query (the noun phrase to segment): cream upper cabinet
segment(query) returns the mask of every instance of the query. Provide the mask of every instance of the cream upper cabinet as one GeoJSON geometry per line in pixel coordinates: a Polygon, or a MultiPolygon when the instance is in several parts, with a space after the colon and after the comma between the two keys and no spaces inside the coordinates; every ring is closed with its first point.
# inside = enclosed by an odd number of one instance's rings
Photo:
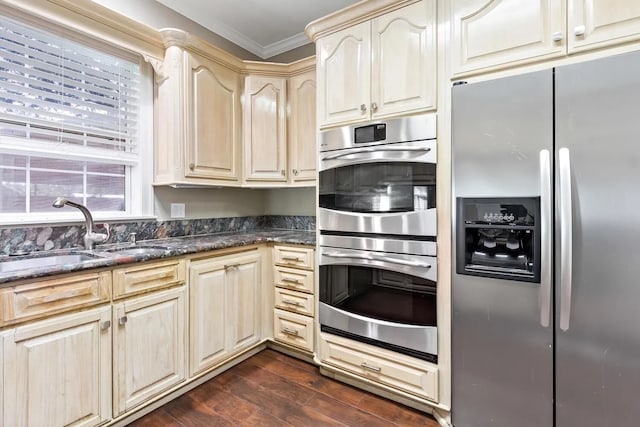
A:
{"type": "Polygon", "coordinates": [[[451,5],[452,15],[451,24],[453,33],[451,42],[452,70],[454,75],[492,67],[526,61],[536,61],[564,55],[565,49],[565,0],[520,1],[516,0],[452,0],[451,5]]]}
{"type": "Polygon", "coordinates": [[[236,352],[258,342],[260,338],[261,308],[260,304],[262,280],[262,255],[258,249],[237,254],[213,257],[191,262],[189,275],[190,285],[190,374],[194,375],[224,361],[236,352]]]}
{"type": "Polygon", "coordinates": [[[369,116],[371,55],[370,40],[370,22],[364,22],[319,39],[316,46],[317,61],[318,111],[318,117],[321,127],[342,123],[366,120],[369,116]]]}
{"type": "Polygon", "coordinates": [[[244,175],[245,182],[258,181],[287,182],[286,164],[287,156],[286,123],[286,78],[255,76],[246,76],[243,100],[244,175]]]}
{"type": "Polygon", "coordinates": [[[68,315],[63,315],[21,326],[4,333],[2,341],[4,374],[1,386],[3,390],[3,425],[15,427],[40,426],[97,426],[111,419],[111,305],[68,315]]]}
{"type": "Polygon", "coordinates": [[[241,137],[242,125],[240,72],[242,61],[180,30],[168,29],[160,31],[167,45],[164,62],[160,73],[155,74],[156,95],[155,99],[154,184],[159,185],[191,184],[201,185],[240,186],[242,162],[241,155],[242,142],[241,137]]]}
{"type": "Polygon", "coordinates": [[[370,120],[376,118],[435,109],[436,65],[435,23],[436,1],[423,0],[388,13],[321,37],[317,40],[318,116],[320,128],[344,123],[370,120]]]}
{"type": "Polygon", "coordinates": [[[594,48],[599,48],[627,42],[640,40],[640,2],[636,0],[568,0],[568,52],[572,53],[594,48]]]}
{"type": "Polygon", "coordinates": [[[550,0],[530,1],[508,0],[453,0],[451,4],[452,45],[452,72],[454,76],[487,71],[560,57],[593,49],[607,47],[640,40],[640,2],[633,0],[550,0]]]}
{"type": "Polygon", "coordinates": [[[240,83],[238,73],[193,53],[187,53],[186,109],[187,120],[186,137],[186,177],[219,179],[240,182],[240,119],[241,115],[240,104],[240,83]]]}
{"type": "Polygon", "coordinates": [[[435,25],[436,1],[421,1],[373,19],[371,25],[372,68],[371,73],[371,113],[373,118],[436,108],[436,62],[435,25]]]}
{"type": "Polygon", "coordinates": [[[114,405],[114,416],[118,415],[178,384],[186,379],[186,330],[187,326],[186,311],[186,285],[169,290],[156,292],[136,298],[130,298],[113,306],[114,351],[113,360],[114,378],[113,383],[114,405]]]}
{"type": "Polygon", "coordinates": [[[291,183],[299,183],[307,181],[316,181],[316,154],[317,150],[316,143],[316,85],[315,70],[291,77],[288,81],[288,124],[289,170],[291,183]]]}

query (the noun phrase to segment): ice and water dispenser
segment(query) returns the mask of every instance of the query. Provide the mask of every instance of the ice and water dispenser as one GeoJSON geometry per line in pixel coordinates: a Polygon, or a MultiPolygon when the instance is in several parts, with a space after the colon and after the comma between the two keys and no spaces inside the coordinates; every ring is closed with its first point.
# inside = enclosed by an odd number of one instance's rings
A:
{"type": "Polygon", "coordinates": [[[456,263],[456,273],[462,274],[520,281],[540,282],[540,223],[539,219],[540,205],[540,197],[519,197],[517,198],[457,198],[456,263]]]}

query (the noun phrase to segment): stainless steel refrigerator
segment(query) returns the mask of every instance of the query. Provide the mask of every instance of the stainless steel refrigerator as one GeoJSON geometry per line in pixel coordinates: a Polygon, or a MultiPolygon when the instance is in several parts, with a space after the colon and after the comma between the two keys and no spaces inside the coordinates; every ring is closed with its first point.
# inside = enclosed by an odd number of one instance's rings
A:
{"type": "Polygon", "coordinates": [[[452,90],[454,229],[454,260],[452,284],[452,419],[455,427],[619,427],[640,425],[640,51],[507,78],[453,86],[452,90]]]}

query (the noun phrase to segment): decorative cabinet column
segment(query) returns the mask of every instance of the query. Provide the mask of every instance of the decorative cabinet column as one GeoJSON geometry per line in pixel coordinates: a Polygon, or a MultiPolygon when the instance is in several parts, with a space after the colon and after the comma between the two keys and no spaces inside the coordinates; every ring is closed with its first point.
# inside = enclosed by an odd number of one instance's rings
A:
{"type": "Polygon", "coordinates": [[[244,178],[246,182],[256,181],[287,182],[286,162],[287,158],[286,121],[286,79],[278,77],[267,77],[250,75],[245,78],[245,84],[243,104],[243,115],[244,163],[245,169],[244,178]]]}

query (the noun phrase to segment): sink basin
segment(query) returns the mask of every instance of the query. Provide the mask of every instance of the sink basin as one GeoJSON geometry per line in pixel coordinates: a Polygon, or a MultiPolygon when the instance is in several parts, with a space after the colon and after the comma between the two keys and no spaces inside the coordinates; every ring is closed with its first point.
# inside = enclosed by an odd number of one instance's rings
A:
{"type": "Polygon", "coordinates": [[[138,247],[130,247],[118,248],[110,249],[106,251],[118,255],[129,255],[133,256],[140,255],[161,255],[165,253],[167,249],[163,247],[157,247],[149,246],[147,247],[142,246],[138,247]]]}
{"type": "Polygon", "coordinates": [[[54,255],[48,255],[19,259],[11,259],[0,261],[0,273],[45,267],[58,265],[75,264],[87,261],[95,260],[99,257],[86,254],[56,254],[54,255]]]}

